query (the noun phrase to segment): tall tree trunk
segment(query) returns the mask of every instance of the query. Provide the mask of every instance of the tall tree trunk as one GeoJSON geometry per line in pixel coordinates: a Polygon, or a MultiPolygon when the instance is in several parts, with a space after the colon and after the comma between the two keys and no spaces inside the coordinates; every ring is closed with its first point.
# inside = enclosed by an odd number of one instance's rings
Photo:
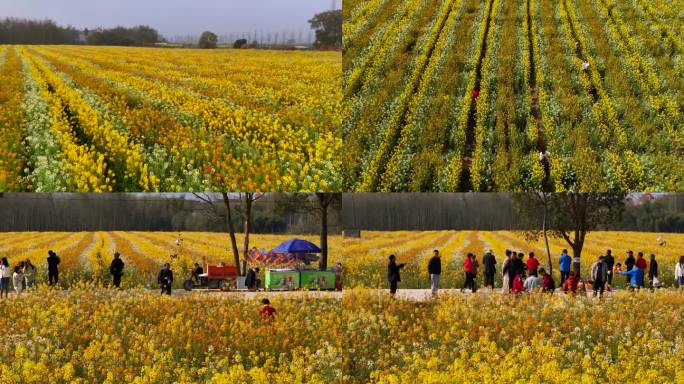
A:
{"type": "Polygon", "coordinates": [[[548,261],[549,273],[551,275],[553,275],[553,271],[551,254],[550,249],[546,225],[547,219],[547,206],[546,201],[544,201],[543,222],[543,231],[546,248],[548,261]]]}
{"type": "Polygon", "coordinates": [[[236,240],[234,226],[232,221],[232,217],[230,204],[230,200],[228,194],[224,192],[222,195],[225,207],[227,211],[227,215],[225,216],[226,226],[229,232],[234,260],[234,263],[237,269],[238,275],[243,275],[244,271],[241,269],[239,253],[236,240]]]}
{"type": "Polygon", "coordinates": [[[249,237],[251,229],[251,214],[253,199],[253,193],[245,193],[245,201],[244,224],[244,238],[243,259],[246,260],[248,259],[249,245],[249,237]]]}
{"type": "Polygon", "coordinates": [[[317,193],[317,197],[319,201],[320,207],[321,228],[320,235],[320,239],[321,257],[319,263],[319,270],[327,270],[328,248],[328,244],[327,240],[328,234],[328,207],[330,203],[331,199],[327,194],[317,193]]]}

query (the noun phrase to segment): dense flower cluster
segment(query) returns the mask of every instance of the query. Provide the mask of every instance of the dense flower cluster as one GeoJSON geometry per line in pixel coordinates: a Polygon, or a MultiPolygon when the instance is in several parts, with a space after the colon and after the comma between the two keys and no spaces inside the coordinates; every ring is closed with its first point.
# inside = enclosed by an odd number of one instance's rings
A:
{"type": "Polygon", "coordinates": [[[359,289],[346,292],[343,301],[347,346],[343,368],[349,376],[350,383],[511,383],[566,383],[570,381],[588,383],[645,382],[681,383],[681,373],[684,369],[684,338],[681,333],[684,319],[680,314],[684,299],[684,292],[635,293],[624,292],[603,300],[555,295],[535,294],[518,297],[503,295],[446,295],[427,303],[398,300],[359,289]]]}
{"type": "Polygon", "coordinates": [[[2,47],[2,75],[11,80],[2,91],[11,92],[12,99],[0,104],[0,116],[12,117],[4,125],[16,133],[17,138],[7,142],[8,148],[0,150],[0,173],[2,190],[151,191],[228,190],[316,191],[339,190],[341,185],[339,153],[342,147],[340,131],[341,121],[340,54],[335,52],[207,51],[132,48],[38,47],[2,47]],[[36,144],[48,141],[49,149],[36,144]]]}
{"type": "MultiPolygon", "coordinates": [[[[496,280],[497,287],[501,286],[501,269],[507,249],[525,253],[534,252],[542,267],[548,268],[546,248],[543,239],[533,242],[526,241],[521,233],[504,231],[414,231],[376,232],[364,231],[360,239],[347,238],[343,240],[339,261],[343,263],[346,273],[345,282],[346,286],[387,287],[387,257],[391,254],[397,255],[397,262],[407,264],[402,271],[400,288],[428,288],[427,264],[434,248],[440,251],[442,262],[442,287],[461,288],[465,279],[463,262],[466,254],[473,252],[480,260],[487,249],[492,249],[498,261],[496,280]]],[[[684,235],[628,232],[590,232],[586,238],[581,257],[581,272],[584,277],[590,276],[591,266],[599,256],[604,255],[607,249],[611,249],[616,261],[624,264],[627,249],[636,253],[642,251],[647,259],[653,252],[659,264],[659,281],[667,286],[674,286],[674,265],[684,253],[684,235]],[[663,246],[659,245],[661,239],[665,242],[663,246]]],[[[549,244],[552,255],[554,280],[559,283],[558,257],[563,249],[568,249],[571,255],[573,250],[563,239],[549,238],[549,244]]],[[[617,276],[613,281],[615,287],[624,287],[628,280],[617,276]]],[[[482,274],[476,278],[482,283],[482,274]]]]}
{"type": "Polygon", "coordinates": [[[343,328],[340,300],[308,297],[304,294],[295,298],[271,297],[271,302],[277,311],[274,321],[260,321],[258,312],[260,304],[258,299],[238,300],[220,295],[188,295],[167,297],[147,290],[109,290],[81,284],[66,291],[50,289],[44,286],[32,291],[24,292],[18,300],[5,300],[0,308],[0,326],[3,330],[3,341],[0,345],[0,375],[3,383],[174,383],[343,383],[342,374],[343,328]]]}
{"type": "Polygon", "coordinates": [[[516,2],[463,0],[413,1],[352,1],[345,5],[345,31],[354,37],[345,40],[343,83],[345,102],[342,134],[345,141],[343,168],[346,188],[364,191],[447,190],[540,190],[543,186],[554,190],[607,191],[680,190],[684,184],[684,167],[678,159],[684,148],[682,107],[684,103],[683,56],[678,8],[666,2],[600,0],[596,2],[523,0],[516,2]],[[542,164],[539,153],[547,154],[542,164]]]}

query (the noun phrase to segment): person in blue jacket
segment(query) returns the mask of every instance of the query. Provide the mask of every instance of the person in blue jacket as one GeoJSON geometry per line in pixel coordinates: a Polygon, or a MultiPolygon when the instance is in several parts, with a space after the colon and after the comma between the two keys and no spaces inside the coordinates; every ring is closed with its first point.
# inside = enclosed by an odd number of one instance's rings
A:
{"type": "Polygon", "coordinates": [[[642,288],[643,281],[643,277],[644,273],[642,268],[632,268],[631,270],[622,272],[617,272],[621,275],[625,276],[629,276],[630,279],[629,283],[632,290],[642,288]]]}
{"type": "Polygon", "coordinates": [[[560,281],[561,286],[568,277],[570,276],[572,260],[572,257],[568,255],[568,250],[564,248],[559,258],[559,267],[561,276],[560,281]]]}

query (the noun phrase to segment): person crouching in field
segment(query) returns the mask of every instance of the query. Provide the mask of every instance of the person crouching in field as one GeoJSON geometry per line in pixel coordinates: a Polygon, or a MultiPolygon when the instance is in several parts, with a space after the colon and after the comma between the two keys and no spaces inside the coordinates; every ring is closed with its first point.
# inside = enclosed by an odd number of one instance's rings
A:
{"type": "Polygon", "coordinates": [[[270,303],[269,299],[265,298],[261,301],[262,303],[262,307],[259,312],[260,312],[260,317],[262,321],[271,321],[275,320],[275,316],[276,310],[270,304],[270,303]]]}
{"type": "Polygon", "coordinates": [[[173,272],[170,267],[170,263],[165,263],[158,275],[158,283],[161,288],[161,294],[167,293],[167,295],[171,295],[172,285],[174,279],[173,272]]]}
{"type": "Polygon", "coordinates": [[[631,270],[623,272],[619,272],[620,275],[627,276],[629,277],[629,286],[631,290],[638,289],[642,288],[643,280],[643,276],[644,274],[642,269],[634,266],[631,270]]]}
{"type": "Polygon", "coordinates": [[[400,275],[400,271],[406,264],[397,264],[395,255],[391,254],[389,257],[388,270],[388,279],[390,287],[390,293],[393,297],[396,293],[398,282],[401,282],[400,275]]]}
{"type": "Polygon", "coordinates": [[[441,261],[439,251],[435,249],[433,252],[433,255],[429,261],[428,267],[428,271],[430,279],[432,295],[437,295],[439,289],[441,272],[441,261]]]}
{"type": "Polygon", "coordinates": [[[523,284],[524,288],[526,292],[533,292],[543,285],[543,279],[537,277],[537,271],[535,270],[536,271],[530,273],[528,277],[525,280],[523,284]]]}
{"type": "Polygon", "coordinates": [[[580,281],[580,277],[578,273],[574,273],[566,279],[562,286],[564,292],[568,294],[575,295],[577,291],[578,285],[580,281]]]}
{"type": "Polygon", "coordinates": [[[539,271],[540,276],[543,282],[542,285],[542,291],[544,292],[548,292],[553,293],[555,290],[555,282],[550,274],[546,272],[545,268],[540,268],[539,271]]]}
{"type": "Polygon", "coordinates": [[[513,278],[513,282],[511,290],[514,294],[520,294],[525,291],[525,289],[523,281],[523,273],[521,270],[517,270],[516,273],[515,277],[513,278]]]}

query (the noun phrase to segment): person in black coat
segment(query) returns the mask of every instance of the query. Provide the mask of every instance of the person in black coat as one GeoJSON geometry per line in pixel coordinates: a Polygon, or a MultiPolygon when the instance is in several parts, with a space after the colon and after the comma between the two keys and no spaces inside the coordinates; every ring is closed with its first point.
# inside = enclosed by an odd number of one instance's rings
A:
{"type": "Polygon", "coordinates": [[[649,272],[648,270],[649,279],[654,288],[657,288],[656,284],[654,284],[654,278],[658,278],[658,264],[656,260],[655,254],[651,254],[650,257],[649,272]]]}
{"type": "Polygon", "coordinates": [[[439,289],[441,270],[441,261],[439,251],[435,249],[433,252],[433,255],[429,261],[428,267],[428,271],[430,278],[432,294],[436,295],[439,289]]]}
{"type": "Polygon", "coordinates": [[[632,270],[634,266],[636,261],[633,254],[633,251],[629,250],[627,252],[627,257],[624,264],[627,272],[632,270]]]}
{"type": "Polygon", "coordinates": [[[58,279],[59,271],[58,266],[61,261],[55,252],[49,249],[47,260],[48,266],[48,271],[49,285],[54,285],[58,283],[58,279]]]}
{"type": "Polygon", "coordinates": [[[121,282],[121,277],[123,276],[124,262],[121,260],[119,252],[114,252],[114,258],[110,265],[110,271],[113,277],[113,285],[119,289],[121,282]]]}
{"type": "Polygon", "coordinates": [[[484,286],[489,286],[494,290],[494,278],[496,271],[496,259],[492,252],[492,250],[488,250],[486,254],[483,257],[484,286]]]}
{"type": "Polygon", "coordinates": [[[388,271],[388,279],[390,287],[390,292],[393,296],[396,292],[398,282],[400,282],[400,269],[406,265],[404,264],[396,264],[396,258],[394,254],[389,256],[388,271]]]}
{"type": "Polygon", "coordinates": [[[527,268],[525,263],[523,259],[524,259],[524,253],[521,252],[517,254],[517,258],[515,260],[515,266],[516,274],[520,273],[521,274],[522,274],[523,279],[525,276],[525,272],[527,268]]]}
{"type": "Polygon", "coordinates": [[[606,263],[607,269],[607,283],[609,288],[612,286],[613,270],[615,264],[615,260],[610,249],[608,249],[605,256],[604,257],[604,262],[606,263]]]}
{"type": "Polygon", "coordinates": [[[249,290],[258,290],[260,284],[260,280],[256,277],[259,271],[259,267],[255,267],[249,269],[245,277],[245,284],[249,290]]]}
{"type": "Polygon", "coordinates": [[[160,271],[158,275],[158,284],[160,285],[162,294],[166,293],[167,295],[171,295],[172,284],[174,279],[173,272],[170,267],[170,263],[166,263],[160,271]]]}

